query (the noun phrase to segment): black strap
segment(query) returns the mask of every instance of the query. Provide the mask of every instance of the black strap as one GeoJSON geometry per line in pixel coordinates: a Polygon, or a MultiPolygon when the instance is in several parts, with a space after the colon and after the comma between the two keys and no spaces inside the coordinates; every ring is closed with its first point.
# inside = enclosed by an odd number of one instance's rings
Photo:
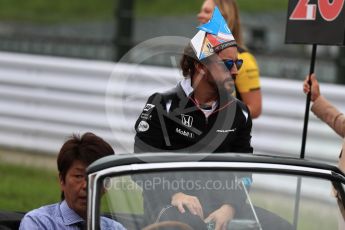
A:
{"type": "Polygon", "coordinates": [[[178,88],[177,88],[178,86],[175,87],[166,91],[161,94],[165,105],[169,100],[174,100],[172,99],[176,98],[177,92],[178,92],[178,88]]]}
{"type": "MultiPolygon", "coordinates": [[[[164,109],[166,109],[166,106],[169,101],[171,101],[171,107],[175,108],[174,107],[176,106],[175,102],[176,104],[179,100],[178,101],[179,96],[178,95],[180,91],[179,87],[180,87],[179,83],[177,86],[173,88],[162,93],[161,94],[162,98],[162,102],[161,102],[164,109]],[[174,102],[174,106],[173,104],[174,102]]],[[[167,111],[168,113],[170,112],[168,111],[167,111]]]]}

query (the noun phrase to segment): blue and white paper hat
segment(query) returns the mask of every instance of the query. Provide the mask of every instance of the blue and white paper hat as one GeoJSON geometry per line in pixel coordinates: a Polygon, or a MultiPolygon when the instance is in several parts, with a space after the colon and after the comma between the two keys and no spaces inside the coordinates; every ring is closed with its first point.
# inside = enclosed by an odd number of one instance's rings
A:
{"type": "Polygon", "coordinates": [[[233,46],[237,46],[235,39],[233,35],[221,13],[217,7],[215,7],[211,20],[209,22],[198,27],[199,31],[191,40],[191,44],[193,48],[195,53],[199,60],[202,60],[228,47],[233,46]]]}

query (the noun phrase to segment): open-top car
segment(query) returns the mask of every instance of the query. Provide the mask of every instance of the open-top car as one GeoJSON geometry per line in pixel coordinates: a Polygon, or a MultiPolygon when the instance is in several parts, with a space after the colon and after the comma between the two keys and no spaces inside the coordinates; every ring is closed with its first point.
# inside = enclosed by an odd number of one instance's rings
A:
{"type": "Polygon", "coordinates": [[[186,208],[186,221],[171,214],[176,212],[175,207],[171,205],[171,195],[180,192],[198,197],[203,208],[205,219],[214,208],[223,203],[231,204],[235,210],[234,216],[228,223],[227,229],[261,229],[265,230],[304,229],[344,229],[344,222],[345,176],[337,167],[305,160],[278,157],[236,154],[197,154],[167,153],[137,154],[132,154],[107,157],[94,162],[88,169],[88,218],[87,223],[88,229],[99,229],[100,217],[105,216],[121,223],[128,229],[201,229],[193,227],[190,220],[194,218],[199,219],[199,224],[205,229],[214,229],[215,225],[214,221],[203,222],[202,218],[190,214],[186,208]]]}
{"type": "MultiPolygon", "coordinates": [[[[88,209],[87,230],[100,229],[99,225],[101,216],[113,219],[119,222],[129,230],[142,229],[215,229],[215,224],[212,220],[205,224],[203,219],[190,213],[186,207],[185,219],[178,218],[171,213],[176,213],[176,208],[171,205],[171,195],[178,192],[182,192],[197,197],[202,205],[205,219],[219,204],[228,203],[234,207],[235,213],[232,219],[227,223],[227,229],[258,229],[262,230],[309,229],[344,229],[344,223],[345,175],[335,166],[303,160],[279,157],[235,154],[209,154],[153,153],[151,154],[140,154],[116,155],[100,159],[88,167],[88,209]],[[198,220],[198,227],[192,226],[193,220],[198,220]]],[[[0,212],[0,230],[17,229],[24,213],[0,212]]]]}

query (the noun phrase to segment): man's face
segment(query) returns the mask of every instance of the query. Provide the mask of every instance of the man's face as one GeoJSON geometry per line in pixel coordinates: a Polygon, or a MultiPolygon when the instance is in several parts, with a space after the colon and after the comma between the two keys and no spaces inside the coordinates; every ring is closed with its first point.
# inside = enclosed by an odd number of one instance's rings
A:
{"type": "Polygon", "coordinates": [[[234,82],[233,77],[234,79],[237,75],[238,71],[235,64],[231,69],[227,68],[223,62],[225,60],[231,60],[236,61],[237,59],[237,47],[228,47],[220,52],[216,55],[213,55],[210,59],[209,63],[207,65],[207,79],[211,85],[220,90],[224,89],[230,93],[232,93],[234,89],[234,82]]]}
{"type": "Polygon", "coordinates": [[[87,166],[80,161],[74,161],[72,165],[68,171],[64,181],[60,176],[60,185],[61,189],[64,193],[65,199],[69,207],[75,211],[78,215],[85,219],[87,211],[87,203],[86,180],[86,168],[87,166]]]}

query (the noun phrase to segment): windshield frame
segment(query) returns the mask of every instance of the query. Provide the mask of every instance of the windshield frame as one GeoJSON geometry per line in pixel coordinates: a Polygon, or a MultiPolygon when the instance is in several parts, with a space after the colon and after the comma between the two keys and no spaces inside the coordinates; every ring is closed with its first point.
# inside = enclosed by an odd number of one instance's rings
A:
{"type": "Polygon", "coordinates": [[[145,173],[178,170],[202,170],[213,169],[227,171],[227,170],[236,171],[243,171],[250,172],[284,174],[320,178],[331,181],[335,188],[338,190],[340,198],[338,204],[345,207],[345,194],[343,185],[345,184],[345,179],[344,175],[329,169],[321,169],[308,166],[279,164],[248,162],[209,162],[205,161],[201,162],[192,162],[174,162],[152,163],[133,164],[116,166],[103,169],[89,174],[88,177],[88,216],[87,220],[88,224],[88,229],[99,229],[100,211],[100,197],[102,180],[106,177],[113,176],[120,176],[126,174],[130,175],[136,173],[145,173]]]}

